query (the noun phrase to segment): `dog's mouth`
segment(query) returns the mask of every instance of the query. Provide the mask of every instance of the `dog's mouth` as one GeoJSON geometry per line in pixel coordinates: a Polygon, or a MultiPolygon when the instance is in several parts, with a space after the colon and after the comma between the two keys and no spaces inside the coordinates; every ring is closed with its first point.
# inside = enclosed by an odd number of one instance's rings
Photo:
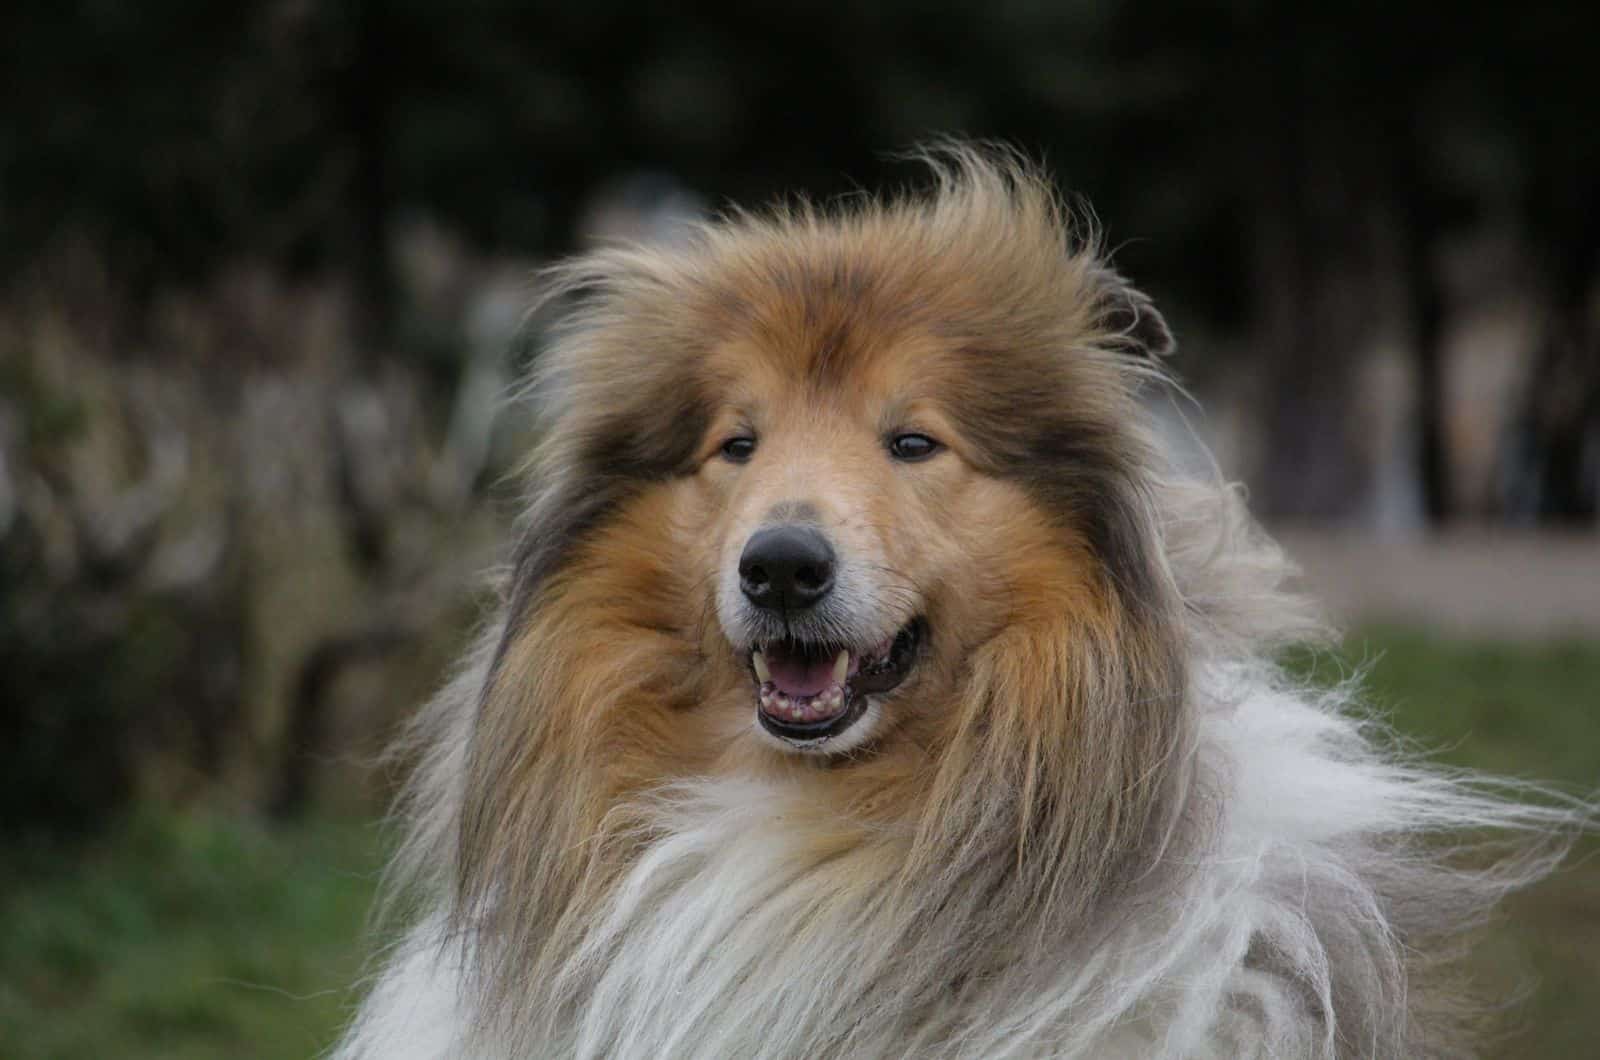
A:
{"type": "Polygon", "coordinates": [[[864,651],[841,644],[788,639],[764,643],[750,654],[750,665],[757,684],[758,716],[763,727],[778,737],[794,743],[813,744],[836,737],[856,724],[866,712],[869,696],[885,694],[899,685],[913,667],[925,626],[919,618],[907,624],[894,635],[864,651]]]}

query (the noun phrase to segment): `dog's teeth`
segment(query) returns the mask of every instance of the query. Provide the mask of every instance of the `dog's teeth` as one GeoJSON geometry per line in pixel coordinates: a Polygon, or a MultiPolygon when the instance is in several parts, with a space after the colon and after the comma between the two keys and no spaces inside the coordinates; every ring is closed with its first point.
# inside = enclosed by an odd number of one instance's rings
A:
{"type": "Polygon", "coordinates": [[[848,675],[849,661],[849,653],[848,649],[842,649],[836,658],[833,669],[833,680],[835,684],[843,684],[848,675]]]}
{"type": "Polygon", "coordinates": [[[771,674],[763,653],[759,650],[753,652],[751,659],[753,667],[760,681],[765,683],[771,680],[771,674]]]}

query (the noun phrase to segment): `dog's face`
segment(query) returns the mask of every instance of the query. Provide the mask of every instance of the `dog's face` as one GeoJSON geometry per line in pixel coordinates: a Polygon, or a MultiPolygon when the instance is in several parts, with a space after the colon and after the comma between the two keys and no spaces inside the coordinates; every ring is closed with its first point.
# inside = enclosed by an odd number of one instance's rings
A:
{"type": "Polygon", "coordinates": [[[707,379],[720,380],[696,472],[685,486],[683,523],[708,546],[698,551],[697,583],[713,594],[718,629],[748,678],[747,701],[758,729],[772,745],[791,751],[832,753],[868,746],[940,699],[955,656],[998,626],[1018,573],[1007,557],[1029,554],[1017,534],[1040,521],[1022,490],[980,471],[950,406],[962,391],[959,360],[929,337],[900,336],[862,343],[858,327],[854,349],[838,349],[830,371],[819,371],[811,349],[741,340],[712,352],[707,379]]]}
{"type": "Polygon", "coordinates": [[[1173,645],[1160,643],[1170,607],[1151,510],[1140,491],[1145,468],[1132,397],[1141,368],[1171,340],[1148,301],[1083,249],[1070,246],[1046,195],[973,162],[971,197],[948,217],[910,207],[831,226],[731,225],[685,253],[623,252],[580,262],[571,284],[591,297],[548,360],[556,417],[541,458],[545,480],[521,554],[502,649],[507,683],[536,682],[585,728],[603,714],[641,758],[632,773],[655,776],[688,753],[715,753],[732,731],[780,754],[865,757],[897,745],[929,754],[1005,714],[1018,742],[1043,746],[1045,728],[1076,725],[1084,701],[1097,709],[1125,695],[1171,697],[1173,645]],[[593,641],[562,654],[551,646],[593,627],[593,641]]]}

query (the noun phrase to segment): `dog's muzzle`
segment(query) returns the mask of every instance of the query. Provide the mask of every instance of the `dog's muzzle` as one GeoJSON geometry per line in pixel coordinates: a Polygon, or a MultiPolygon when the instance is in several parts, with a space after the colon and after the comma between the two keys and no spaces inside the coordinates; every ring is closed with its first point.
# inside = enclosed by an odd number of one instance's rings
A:
{"type": "Polygon", "coordinates": [[[860,720],[871,696],[884,694],[897,687],[911,670],[923,638],[924,625],[920,619],[907,624],[891,638],[862,650],[847,645],[786,639],[766,642],[750,653],[750,668],[755,679],[760,723],[770,733],[792,743],[810,745],[838,736],[860,720]]]}

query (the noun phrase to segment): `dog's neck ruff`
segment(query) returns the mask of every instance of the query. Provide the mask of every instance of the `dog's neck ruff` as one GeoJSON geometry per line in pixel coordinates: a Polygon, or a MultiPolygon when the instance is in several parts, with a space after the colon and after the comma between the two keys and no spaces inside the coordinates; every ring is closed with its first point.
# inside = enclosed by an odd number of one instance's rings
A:
{"type": "Polygon", "coordinates": [[[940,1056],[1183,1057],[1397,1055],[1405,1029],[1380,1015],[1404,1008],[1404,977],[1383,899],[1367,878],[1372,852],[1424,826],[1476,816],[1503,824],[1504,805],[1378,758],[1348,716],[1278,685],[1268,670],[1216,668],[1203,678],[1195,796],[1212,805],[1203,852],[1166,868],[1136,915],[1114,916],[1087,951],[1077,939],[1042,936],[1026,923],[996,923],[989,904],[997,879],[958,861],[923,890],[938,907],[906,903],[912,892],[882,886],[896,866],[880,863],[887,847],[819,845],[772,780],[721,779],[688,784],[662,797],[656,812],[659,834],[641,852],[552,980],[526,983],[524,1003],[504,1026],[473,1036],[468,954],[441,939],[438,918],[418,926],[379,984],[339,1056],[417,1060],[457,1056],[702,1057],[940,1056]]]}

